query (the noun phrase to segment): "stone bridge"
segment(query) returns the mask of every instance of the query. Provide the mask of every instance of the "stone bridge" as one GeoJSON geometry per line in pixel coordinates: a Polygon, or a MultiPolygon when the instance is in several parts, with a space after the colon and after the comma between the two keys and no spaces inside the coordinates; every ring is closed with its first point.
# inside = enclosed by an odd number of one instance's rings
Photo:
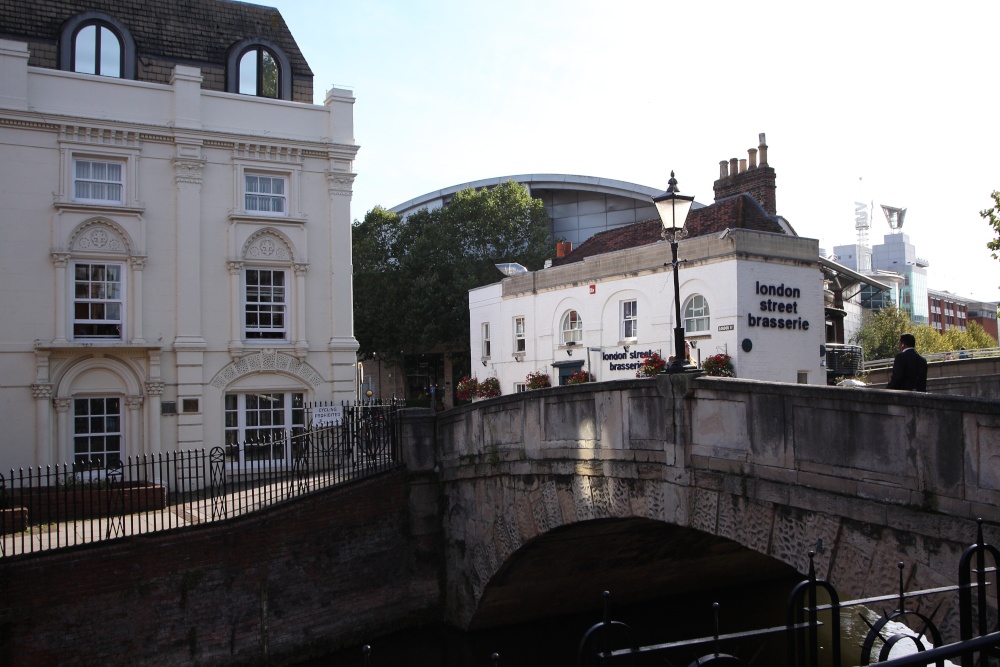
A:
{"type": "Polygon", "coordinates": [[[657,378],[555,388],[502,397],[453,410],[416,425],[408,452],[412,508],[426,500],[422,523],[429,533],[436,519],[443,525],[445,620],[460,628],[477,628],[528,620],[532,617],[596,609],[601,591],[607,589],[621,602],[724,586],[734,581],[752,582],[808,570],[808,550],[816,550],[817,576],[831,580],[844,599],[895,591],[900,561],[904,563],[905,583],[910,590],[955,584],[959,554],[976,539],[976,517],[984,518],[987,543],[1000,542],[1000,400],[851,388],[766,383],[736,379],[661,376],[657,378]]]}

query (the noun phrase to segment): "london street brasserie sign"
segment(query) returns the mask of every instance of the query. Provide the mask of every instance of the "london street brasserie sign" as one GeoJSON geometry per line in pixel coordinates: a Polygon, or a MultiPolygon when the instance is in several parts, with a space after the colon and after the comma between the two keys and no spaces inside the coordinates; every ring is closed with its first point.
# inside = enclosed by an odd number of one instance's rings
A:
{"type": "Polygon", "coordinates": [[[798,301],[801,297],[800,289],[796,287],[786,287],[783,282],[778,286],[762,284],[758,280],[755,286],[756,294],[764,298],[759,303],[759,310],[763,315],[748,314],[747,318],[749,327],[759,327],[792,330],[808,331],[810,324],[808,320],[804,320],[798,313],[798,301]]]}

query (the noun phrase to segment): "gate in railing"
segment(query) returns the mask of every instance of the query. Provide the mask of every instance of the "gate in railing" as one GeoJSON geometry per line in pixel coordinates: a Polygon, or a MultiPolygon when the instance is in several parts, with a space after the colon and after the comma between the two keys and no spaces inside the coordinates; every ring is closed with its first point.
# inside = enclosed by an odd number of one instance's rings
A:
{"type": "Polygon", "coordinates": [[[400,463],[399,412],[405,404],[397,399],[347,405],[315,404],[306,407],[305,425],[286,431],[285,437],[232,444],[222,447],[120,459],[109,457],[104,465],[66,464],[14,471],[0,478],[0,557],[17,555],[232,518],[323,488],[390,469],[400,463]]]}
{"type": "Polygon", "coordinates": [[[908,592],[903,585],[903,564],[899,563],[898,594],[841,602],[835,588],[827,582],[817,579],[811,551],[809,577],[794,588],[787,603],[786,626],[720,635],[718,608],[715,604],[715,626],[713,635],[695,639],[640,646],[633,628],[610,617],[610,593],[604,593],[604,618],[586,632],[579,645],[577,666],[602,665],[688,665],[692,667],[736,667],[753,665],[765,637],[784,634],[788,667],[841,667],[844,663],[842,652],[841,612],[851,608],[866,609],[888,604],[895,604],[873,623],[862,613],[862,619],[869,629],[860,646],[860,661],[849,663],[862,665],[877,664],[895,667],[926,665],[946,666],[946,660],[959,659],[962,667],[1000,665],[1000,627],[997,620],[997,566],[1000,561],[1000,550],[984,542],[981,520],[976,543],[966,549],[959,561],[958,585],[908,592]],[[937,615],[943,607],[943,596],[957,594],[960,641],[943,646],[937,615]],[[895,647],[908,644],[910,653],[901,657],[895,647]],[[820,640],[820,631],[825,625],[828,639],[820,640]],[[740,646],[748,655],[738,656],[740,646]]]}

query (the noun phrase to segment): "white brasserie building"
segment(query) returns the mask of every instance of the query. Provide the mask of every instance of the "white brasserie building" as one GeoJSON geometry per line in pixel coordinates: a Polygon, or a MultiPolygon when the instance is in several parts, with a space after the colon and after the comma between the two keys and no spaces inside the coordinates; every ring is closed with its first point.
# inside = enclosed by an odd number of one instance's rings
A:
{"type": "MultiPolygon", "coordinates": [[[[860,320],[861,307],[848,288],[863,282],[880,289],[888,287],[820,256],[817,240],[797,236],[790,224],[775,212],[775,172],[767,163],[767,148],[762,134],[759,148],[749,150],[749,159],[722,161],[714,204],[693,206],[685,226],[689,235],[678,247],[681,317],[692,360],[697,366],[710,355],[729,354],[737,377],[775,382],[827,384],[827,343],[843,343],[860,320]]],[[[524,390],[528,373],[548,373],[553,385],[563,384],[574,372],[589,371],[597,381],[635,378],[645,358],[654,352],[668,360],[674,352],[675,304],[671,250],[663,235],[659,219],[597,233],[541,270],[514,274],[497,283],[469,291],[471,367],[476,378],[498,377],[504,395],[524,390]]]]}

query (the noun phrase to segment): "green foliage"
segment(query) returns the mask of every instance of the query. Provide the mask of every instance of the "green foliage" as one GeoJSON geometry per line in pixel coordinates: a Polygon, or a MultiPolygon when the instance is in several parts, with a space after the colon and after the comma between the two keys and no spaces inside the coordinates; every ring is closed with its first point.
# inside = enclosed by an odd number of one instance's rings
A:
{"type": "Polygon", "coordinates": [[[397,215],[378,206],[353,227],[355,330],[362,355],[377,352],[415,352],[442,348],[455,353],[468,353],[469,340],[468,290],[502,280],[494,264],[515,261],[534,271],[541,268],[554,247],[548,216],[541,201],[532,198],[524,187],[510,180],[492,189],[459,191],[445,208],[418,211],[404,221],[397,215]]]}
{"type": "Polygon", "coordinates": [[[968,321],[966,330],[962,331],[953,328],[945,331],[940,337],[945,340],[943,351],[950,351],[959,350],[964,347],[968,350],[997,347],[997,341],[988,334],[978,322],[968,321]]]}
{"type": "Polygon", "coordinates": [[[981,217],[986,220],[998,237],[992,240],[987,243],[987,248],[992,251],[991,254],[994,259],[1000,259],[1000,228],[1000,191],[993,191],[991,195],[995,205],[980,212],[981,217]]]}
{"type": "Polygon", "coordinates": [[[998,340],[989,335],[982,326],[978,322],[968,321],[964,339],[968,342],[960,344],[967,349],[981,349],[985,348],[998,347],[998,340]]]}
{"type": "Polygon", "coordinates": [[[852,342],[862,346],[866,360],[871,360],[892,358],[898,351],[898,343],[900,334],[908,331],[914,334],[917,351],[922,354],[942,353],[962,349],[978,349],[996,347],[998,343],[977,322],[969,321],[965,332],[954,328],[939,333],[928,325],[914,326],[905,312],[895,307],[890,307],[881,311],[865,315],[861,327],[852,338],[852,342]]]}
{"type": "MultiPolygon", "coordinates": [[[[864,315],[861,326],[851,338],[851,342],[861,346],[866,360],[892,358],[898,351],[898,344],[900,335],[905,332],[912,331],[916,338],[917,334],[906,312],[891,304],[882,310],[875,312],[869,312],[864,315]]],[[[922,349],[918,338],[917,351],[922,349]]]]}

